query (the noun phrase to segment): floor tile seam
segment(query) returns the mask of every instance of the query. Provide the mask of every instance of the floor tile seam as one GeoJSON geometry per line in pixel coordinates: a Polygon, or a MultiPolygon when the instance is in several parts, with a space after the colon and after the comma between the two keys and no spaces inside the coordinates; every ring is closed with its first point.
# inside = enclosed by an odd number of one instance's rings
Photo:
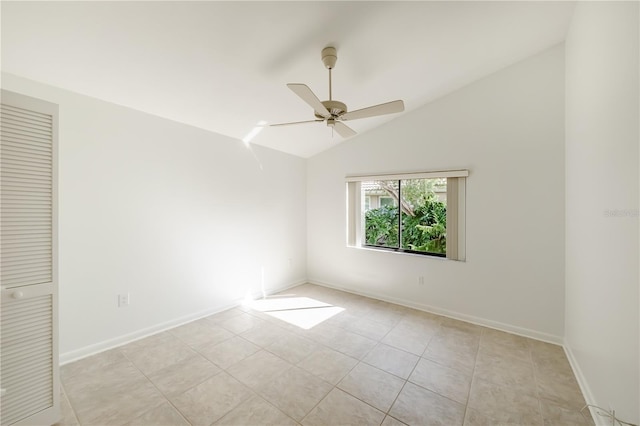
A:
{"type": "Polygon", "coordinates": [[[467,403],[465,406],[465,417],[466,419],[466,414],[469,409],[472,409],[480,411],[480,412],[484,413],[481,409],[471,406],[471,392],[474,387],[474,383],[476,380],[475,375],[475,371],[470,384],[470,385],[468,398],[467,403]]]}
{"type": "MultiPolygon", "coordinates": [[[[528,366],[533,373],[536,368],[535,365],[532,361],[525,360],[518,357],[507,354],[498,355],[490,353],[484,351],[480,351],[480,347],[478,347],[478,356],[482,355],[488,357],[492,359],[500,360],[501,358],[506,361],[517,364],[526,364],[527,368],[528,366]]],[[[477,357],[476,360],[477,362],[477,357]]]]}
{"type": "MultiPolygon", "coordinates": [[[[211,360],[201,351],[203,347],[209,346],[213,342],[212,341],[205,343],[192,346],[185,343],[188,347],[196,353],[215,365],[222,370],[225,370],[216,364],[211,360]]],[[[239,335],[232,332],[233,336],[224,339],[215,343],[213,346],[218,346],[218,345],[227,341],[235,337],[242,337],[239,335]]],[[[254,344],[251,341],[250,343],[254,344]]],[[[245,340],[247,339],[242,338],[245,340]]]]}
{"type": "MultiPolygon", "coordinates": [[[[522,391],[519,389],[514,389],[515,385],[507,384],[498,380],[494,380],[490,377],[480,377],[480,375],[477,375],[477,379],[482,381],[487,382],[495,386],[498,386],[504,388],[510,389],[515,391],[518,390],[518,393],[536,399],[540,399],[538,395],[537,388],[537,384],[536,386],[534,382],[535,392],[530,392],[522,391]]],[[[476,377],[476,373],[474,371],[474,377],[476,377]]]]}
{"type": "MultiPolygon", "coordinates": [[[[476,377],[475,371],[474,374],[470,388],[470,392],[473,387],[474,383],[479,380],[487,382],[494,386],[497,386],[503,388],[507,387],[507,386],[487,380],[476,377]]],[[[476,410],[488,417],[492,415],[488,412],[479,407],[471,406],[470,403],[470,393],[468,401],[465,411],[469,408],[476,410]]],[[[537,396],[535,397],[529,394],[525,395],[535,399],[537,403],[538,411],[538,415],[540,420],[544,420],[541,413],[540,406],[540,400],[537,396]]],[[[503,409],[501,411],[506,413],[518,415],[520,412],[514,412],[503,409]]]]}
{"type": "MultiPolygon", "coordinates": [[[[183,344],[189,348],[195,351],[197,346],[205,346],[212,342],[213,341],[209,341],[204,343],[191,344],[187,342],[178,336],[171,334],[183,344]]],[[[222,340],[216,343],[217,344],[227,340],[237,335],[237,334],[228,330],[223,328],[223,330],[224,330],[232,334],[233,336],[225,338],[222,340]]]]}
{"type": "MultiPolygon", "coordinates": [[[[186,417],[169,399],[165,397],[166,402],[170,405],[181,418],[189,425],[193,425],[186,417]]],[[[158,404],[158,405],[146,411],[139,416],[132,420],[135,420],[141,417],[145,414],[161,406],[161,404],[158,404]]]]}
{"type": "Polygon", "coordinates": [[[229,365],[228,367],[224,368],[208,357],[203,353],[194,348],[192,349],[204,358],[222,371],[225,371],[235,365],[256,353],[263,349],[267,349],[250,341],[238,334],[234,335],[234,336],[219,342],[212,346],[217,346],[234,338],[237,337],[254,346],[258,347],[258,350],[229,365]]]}
{"type": "Polygon", "coordinates": [[[284,362],[290,366],[296,366],[296,364],[289,362],[279,355],[271,351],[266,347],[260,347],[261,350],[263,350],[276,357],[280,360],[284,362]]]}
{"type": "MultiPolygon", "coordinates": [[[[540,424],[544,424],[545,419],[542,411],[542,403],[539,397],[539,395],[537,398],[537,399],[539,415],[540,419],[543,422],[540,424]]],[[[536,386],[536,394],[538,395],[537,385],[536,386]]]]}
{"type": "MultiPolygon", "coordinates": [[[[406,423],[402,421],[390,414],[386,414],[385,417],[386,419],[386,417],[390,417],[403,425],[407,425],[408,426],[407,423],[406,423]]],[[[383,422],[384,424],[384,420],[383,418],[383,422]]]]}
{"type": "MultiPolygon", "coordinates": [[[[297,367],[300,362],[301,362],[308,357],[304,357],[302,360],[295,363],[288,361],[278,354],[274,352],[267,347],[260,347],[260,349],[265,351],[272,355],[273,355],[279,358],[285,362],[292,365],[292,366],[297,367]]],[[[310,356],[314,351],[313,351],[307,356],[310,356]]],[[[243,360],[247,358],[249,357],[244,357],[243,360]]],[[[233,364],[233,365],[237,364],[237,362],[233,364]]]]}
{"type": "MultiPolygon", "coordinates": [[[[385,372],[386,373],[398,378],[402,380],[408,380],[411,374],[405,378],[394,373],[383,369],[378,366],[375,365],[368,362],[364,359],[359,362],[364,363],[370,366],[378,369],[385,372]]],[[[418,360],[414,366],[415,369],[415,367],[419,361],[419,358],[418,360]]],[[[412,371],[413,373],[413,368],[412,371]]]]}
{"type": "MultiPolygon", "coordinates": [[[[466,375],[469,370],[465,369],[456,369],[455,367],[443,363],[438,360],[433,359],[423,355],[420,358],[430,362],[432,362],[439,365],[439,366],[455,370],[464,372],[466,375]]],[[[467,374],[469,375],[473,376],[475,369],[475,361],[471,372],[467,374]]]]}
{"type": "MultiPolygon", "coordinates": [[[[246,387],[250,391],[250,395],[247,398],[243,399],[238,403],[231,408],[221,416],[216,419],[211,423],[207,426],[214,426],[215,424],[241,405],[255,396],[261,397],[258,393],[254,391],[246,385],[238,380],[239,383],[246,387]]],[[[195,426],[191,423],[188,423],[193,426],[195,426]]]]}
{"type": "Polygon", "coordinates": [[[275,340],[271,342],[265,346],[265,349],[272,346],[277,343],[281,343],[287,339],[291,339],[292,338],[302,340],[306,341],[304,342],[306,343],[310,343],[316,346],[320,344],[320,343],[304,335],[297,334],[292,332],[288,332],[287,330],[282,330],[290,334],[275,339],[275,340]]]}
{"type": "MultiPolygon", "coordinates": [[[[535,397],[539,399],[538,390],[538,385],[535,376],[535,366],[527,364],[531,369],[531,374],[533,378],[533,383],[535,390],[535,397]]],[[[476,362],[474,366],[474,375],[476,374],[476,370],[478,367],[478,357],[481,355],[479,350],[476,356],[476,362]]],[[[515,357],[508,357],[510,361],[517,361],[517,363],[527,363],[526,361],[519,359],[515,357]]],[[[499,357],[491,354],[484,353],[483,356],[487,356],[493,359],[499,359],[499,357]]],[[[486,378],[486,380],[496,385],[505,386],[501,383],[497,383],[490,378],[486,378]]],[[[510,370],[505,368],[501,371],[508,371],[510,370]]],[[[515,374],[516,376],[519,374],[515,374]]]]}
{"type": "MultiPolygon", "coordinates": [[[[201,354],[198,355],[200,355],[207,361],[209,362],[216,367],[219,371],[215,372],[213,375],[209,376],[197,381],[198,382],[194,385],[189,387],[180,393],[184,393],[198,386],[208,380],[218,375],[223,372],[224,372],[230,375],[226,370],[220,367],[212,361],[210,360],[205,356],[201,354]]],[[[179,362],[171,365],[165,368],[167,368],[178,364],[183,361],[181,361],[179,362]]],[[[169,396],[164,394],[167,398],[169,400],[169,396]]]]}
{"type": "MultiPolygon", "coordinates": [[[[250,394],[247,398],[243,399],[237,404],[235,405],[222,415],[216,419],[211,423],[207,426],[215,426],[217,422],[223,419],[233,411],[241,405],[249,400],[254,397],[259,397],[268,403],[264,398],[261,398],[259,394],[251,389],[251,388],[238,380],[234,378],[236,380],[245,387],[249,390],[250,394]]],[[[193,423],[189,423],[190,425],[195,426],[193,423]]]]}
{"type": "MultiPolygon", "coordinates": [[[[323,348],[323,347],[325,348],[327,347],[321,344],[321,343],[313,341],[320,346],[319,348],[313,351],[306,356],[305,357],[295,364],[295,366],[298,366],[309,358],[315,353],[319,350],[323,348]]],[[[329,349],[331,348],[326,348],[329,349]]]]}
{"type": "MultiPolygon", "coordinates": [[[[540,391],[541,387],[540,384],[540,380],[538,370],[535,365],[532,361],[533,365],[534,379],[535,383],[537,400],[538,400],[538,404],[540,417],[544,423],[544,417],[542,409],[542,399],[550,400],[548,398],[544,398],[540,391]]],[[[560,401],[551,400],[549,401],[554,401],[559,403],[560,401]]]]}
{"type": "MultiPolygon", "coordinates": [[[[157,404],[150,407],[134,418],[129,420],[129,422],[135,420],[150,411],[157,408],[162,405],[163,402],[167,402],[172,405],[171,403],[160,390],[156,387],[154,383],[149,380],[148,377],[144,376],[149,384],[154,387],[161,397],[161,399],[157,404]],[[164,401],[161,400],[164,399],[164,401]]],[[[182,415],[180,411],[177,412],[182,415]]]]}
{"type": "Polygon", "coordinates": [[[402,393],[406,385],[409,381],[409,379],[413,374],[419,362],[419,360],[418,360],[412,369],[407,378],[408,379],[404,379],[404,382],[400,390],[396,396],[396,397],[390,406],[389,410],[387,411],[386,415],[390,415],[390,413],[392,409],[396,403],[399,397],[402,393]]]}
{"type": "Polygon", "coordinates": [[[75,408],[73,406],[70,399],[67,394],[66,390],[64,389],[64,385],[61,379],[60,381],[60,387],[64,396],[64,397],[67,401],[69,406],[70,407],[74,418],[78,425],[81,425],[80,421],[75,408]]]}
{"type": "Polygon", "coordinates": [[[435,336],[435,334],[431,336],[430,337],[428,341],[425,346],[425,348],[420,355],[418,355],[421,359],[425,353],[429,347],[429,346],[433,340],[433,339],[435,336]]]}
{"type": "MultiPolygon", "coordinates": [[[[299,421],[292,417],[274,404],[273,404],[263,392],[257,389],[256,390],[250,389],[253,391],[261,398],[269,403],[289,417],[293,419],[296,423],[301,424],[304,420],[328,395],[335,387],[335,386],[329,383],[329,390],[321,397],[317,403],[313,405],[313,407],[309,409],[309,411],[304,414],[299,421]]],[[[286,372],[292,368],[297,366],[293,366],[284,371],[286,372]]],[[[309,372],[308,373],[319,379],[321,379],[309,372]]],[[[299,367],[302,371],[307,371],[299,367]]]]}
{"type": "MultiPolygon", "coordinates": [[[[181,395],[190,391],[196,387],[218,375],[225,373],[248,389],[252,394],[258,395],[258,393],[249,385],[243,382],[228,371],[227,369],[238,363],[235,363],[226,369],[223,369],[194,348],[193,348],[198,354],[218,368],[219,370],[214,374],[197,381],[197,383],[182,391],[180,394],[181,395]]],[[[182,417],[191,425],[186,416],[178,407],[174,405],[170,398],[170,396],[161,391],[149,377],[139,370],[147,379],[152,384],[171,406],[175,408],[182,417]]],[[[183,361],[179,361],[164,368],[167,368],[178,364],[183,361]]],[[[173,396],[176,397],[180,395],[175,395],[173,396]]],[[[243,360],[247,358],[246,356],[243,360]]]]}
{"type": "Polygon", "coordinates": [[[300,367],[296,364],[289,363],[287,360],[284,361],[291,365],[284,371],[280,374],[283,374],[287,372],[296,368],[316,378],[330,387],[334,387],[335,385],[331,384],[333,383],[328,382],[322,378],[308,371],[301,367],[300,367]]]}
{"type": "Polygon", "coordinates": [[[337,326],[340,328],[345,331],[358,335],[358,336],[366,338],[372,340],[376,342],[380,342],[391,330],[390,330],[386,333],[382,337],[378,338],[371,337],[370,335],[366,335],[360,332],[350,329],[337,326]]]}
{"type": "Polygon", "coordinates": [[[388,415],[392,415],[390,414],[398,399],[404,390],[408,382],[408,380],[405,380],[400,390],[394,399],[390,406],[390,407],[385,414],[388,415]]]}
{"type": "MultiPolygon", "coordinates": [[[[376,407],[370,403],[365,401],[359,397],[344,389],[340,388],[338,384],[334,386],[332,390],[337,390],[343,392],[352,397],[372,408],[377,411],[383,413],[383,420],[381,421],[384,421],[384,417],[389,414],[388,413],[393,405],[393,403],[392,403],[387,411],[383,411],[383,410],[377,407],[376,407]]],[[[395,398],[394,401],[395,403],[395,398]]]]}
{"type": "MultiPolygon", "coordinates": [[[[351,359],[356,360],[356,362],[338,381],[338,383],[348,375],[361,361],[355,358],[329,347],[325,347],[325,348],[346,356],[351,359]]],[[[294,365],[303,370],[334,387],[337,387],[337,384],[333,384],[328,382],[321,377],[299,366],[303,362],[308,358],[313,355],[314,351],[301,361],[294,365]]]]}
{"type": "Polygon", "coordinates": [[[402,320],[394,321],[395,322],[391,326],[387,323],[374,319],[370,319],[370,321],[371,321],[384,326],[389,327],[392,329],[396,327],[400,322],[402,320]]]}
{"type": "Polygon", "coordinates": [[[438,391],[437,390],[428,388],[424,386],[409,379],[407,379],[408,382],[420,388],[428,391],[442,397],[461,405],[465,405],[465,410],[468,403],[470,390],[471,388],[471,382],[469,387],[469,391],[467,394],[467,402],[463,403],[443,394],[438,391]]]}
{"type": "Polygon", "coordinates": [[[453,399],[452,398],[442,394],[435,390],[424,387],[424,386],[409,380],[406,381],[410,383],[412,383],[411,384],[429,392],[437,395],[448,400],[457,404],[465,406],[465,410],[466,412],[466,407],[468,404],[468,396],[467,399],[467,403],[462,403],[453,399]]]}
{"type": "Polygon", "coordinates": [[[402,389],[404,388],[404,383],[400,390],[389,407],[386,411],[381,409],[381,408],[375,406],[371,403],[364,400],[356,395],[355,395],[349,391],[340,387],[340,383],[334,386],[341,391],[342,391],[373,408],[381,412],[386,416],[391,409],[402,389]]]}
{"type": "Polygon", "coordinates": [[[528,362],[532,365],[534,364],[533,360],[529,346],[527,346],[527,359],[520,358],[516,355],[509,354],[507,351],[515,348],[509,344],[505,344],[501,342],[488,342],[485,340],[480,339],[478,346],[481,347],[491,345],[496,346],[502,349],[506,350],[506,356],[511,358],[518,359],[523,361],[528,362]]]}
{"type": "Polygon", "coordinates": [[[259,398],[263,401],[277,410],[281,413],[295,422],[299,424],[300,423],[280,409],[272,403],[270,401],[251,389],[254,394],[252,397],[246,399],[229,411],[224,415],[212,423],[210,426],[214,426],[218,422],[228,415],[237,408],[244,403],[248,401],[252,398],[255,397],[259,398]]]}
{"type": "Polygon", "coordinates": [[[467,393],[467,401],[464,408],[463,419],[463,424],[464,424],[469,408],[470,399],[471,395],[471,391],[473,387],[473,382],[476,374],[477,362],[478,357],[480,350],[480,342],[484,333],[484,328],[480,334],[480,340],[477,345],[473,368],[471,374],[471,380],[469,384],[469,389],[467,393]]]}
{"type": "Polygon", "coordinates": [[[453,337],[457,339],[455,343],[462,342],[466,347],[472,346],[479,347],[482,340],[480,336],[470,335],[464,332],[441,329],[432,336],[441,336],[446,339],[453,337]]]}
{"type": "Polygon", "coordinates": [[[570,380],[574,380],[577,386],[578,385],[579,386],[577,382],[577,379],[575,375],[572,371],[566,372],[555,372],[555,374],[544,373],[543,370],[536,365],[535,364],[533,365],[534,373],[537,377],[538,375],[542,376],[544,375],[546,376],[561,377],[566,378],[570,380]]]}
{"type": "Polygon", "coordinates": [[[376,346],[373,349],[381,345],[383,345],[395,350],[400,351],[406,354],[420,358],[422,356],[421,355],[413,353],[401,348],[399,348],[384,342],[381,339],[376,346]]]}
{"type": "Polygon", "coordinates": [[[540,399],[541,395],[540,394],[540,383],[538,375],[538,372],[532,357],[531,361],[531,365],[533,370],[533,380],[535,384],[536,388],[536,397],[538,400],[538,411],[543,422],[544,422],[544,417],[542,414],[542,402],[540,399]]]}
{"type": "Polygon", "coordinates": [[[85,362],[89,359],[95,356],[101,356],[107,352],[117,352],[125,358],[114,362],[110,362],[106,365],[102,366],[99,371],[110,368],[123,362],[131,362],[124,354],[122,349],[126,344],[110,349],[106,351],[97,353],[88,357],[80,359],[69,364],[64,365],[60,367],[60,372],[61,384],[63,374],[67,380],[75,378],[80,375],[85,376],[88,372],[84,371],[77,372],[73,374],[65,373],[61,370],[66,370],[73,364],[81,362],[85,362]]]}
{"type": "MultiPolygon", "coordinates": [[[[571,405],[557,399],[551,398],[552,397],[540,396],[542,397],[538,398],[541,403],[544,401],[552,404],[569,411],[580,412],[580,409],[576,408],[576,406],[571,406],[571,405]]],[[[585,408],[584,406],[581,408],[585,408]]]]}
{"type": "MultiPolygon", "coordinates": [[[[535,367],[534,367],[523,360],[515,357],[506,357],[507,365],[497,365],[501,371],[508,371],[511,375],[515,375],[517,376],[524,372],[533,377],[535,376],[535,367]],[[525,367],[524,369],[521,367],[525,367]]],[[[501,360],[500,356],[490,354],[482,352],[482,356],[488,357],[494,360],[501,360]]],[[[476,358],[476,365],[478,361],[478,358],[476,358]]],[[[495,367],[495,364],[492,365],[495,367]]]]}
{"type": "Polygon", "coordinates": [[[360,361],[370,353],[373,348],[369,349],[362,357],[356,357],[342,350],[329,346],[323,342],[315,341],[319,344],[324,346],[329,349],[333,350],[358,361],[360,361]]]}
{"type": "Polygon", "coordinates": [[[286,361],[274,354],[272,354],[287,364],[287,367],[282,371],[269,375],[267,379],[262,383],[256,384],[255,388],[251,385],[243,381],[238,377],[237,377],[230,372],[224,371],[229,375],[236,380],[248,388],[255,393],[262,396],[262,392],[260,388],[271,382],[276,377],[284,374],[296,366],[286,361]]]}
{"type": "Polygon", "coordinates": [[[302,425],[307,417],[321,404],[336,387],[334,386],[309,410],[299,421],[295,419],[294,420],[298,424],[302,425]]]}
{"type": "MultiPolygon", "coordinates": [[[[190,425],[193,424],[188,420],[186,416],[178,407],[174,405],[170,398],[165,393],[161,391],[155,383],[131,361],[134,366],[158,392],[170,406],[172,406],[181,417],[190,425]]],[[[206,378],[200,382],[195,385],[190,387],[182,392],[181,394],[185,393],[197,386],[198,386],[216,375],[220,374],[220,371],[211,376],[206,378]]],[[[145,412],[136,418],[137,418],[161,405],[162,404],[158,404],[145,412]]],[[[185,360],[182,360],[165,367],[166,368],[177,364],[185,360]]],[[[126,354],[123,355],[126,357],[126,354]]],[[[163,370],[161,369],[156,371],[163,370]]]]}
{"type": "MultiPolygon", "coordinates": [[[[139,385],[143,383],[145,379],[149,381],[133,362],[132,362],[127,359],[127,363],[131,365],[137,371],[145,377],[138,377],[131,379],[126,380],[124,384],[128,384],[139,380],[143,380],[139,385]]],[[[74,412],[77,421],[80,425],[81,423],[79,420],[78,409],[74,408],[74,405],[68,395],[67,396],[65,390],[65,395],[69,404],[74,412]]],[[[99,387],[97,390],[105,389],[103,387],[99,387]]],[[[107,387],[114,387],[112,385],[107,387]]]]}

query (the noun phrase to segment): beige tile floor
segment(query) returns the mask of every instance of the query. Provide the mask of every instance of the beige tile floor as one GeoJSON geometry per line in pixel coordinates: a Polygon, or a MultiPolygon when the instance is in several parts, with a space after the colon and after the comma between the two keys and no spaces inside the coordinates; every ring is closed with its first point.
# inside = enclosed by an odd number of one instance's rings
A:
{"type": "MultiPolygon", "coordinates": [[[[282,297],[303,296],[343,308],[342,312],[307,330],[247,307],[235,308],[61,367],[63,418],[60,425],[379,425],[589,425],[579,412],[585,403],[564,353],[561,347],[343,292],[307,284],[283,292],[282,297]]],[[[304,314],[304,309],[291,313],[304,314]]]]}

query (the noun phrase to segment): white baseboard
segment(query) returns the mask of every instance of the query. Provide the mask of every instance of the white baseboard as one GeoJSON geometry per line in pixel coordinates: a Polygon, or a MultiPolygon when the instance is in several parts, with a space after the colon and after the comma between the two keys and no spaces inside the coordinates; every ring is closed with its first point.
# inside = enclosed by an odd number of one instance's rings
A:
{"type": "Polygon", "coordinates": [[[392,297],[367,291],[355,290],[338,285],[317,280],[310,279],[309,283],[339,290],[392,303],[411,308],[479,325],[542,341],[559,345],[563,345],[563,338],[562,337],[525,328],[456,312],[407,300],[392,297]]]}
{"type": "MultiPolygon", "coordinates": [[[[176,327],[241,305],[245,299],[239,299],[230,304],[219,306],[184,316],[133,332],[78,349],[60,354],[59,358],[61,366],[63,365],[127,344],[176,327]]],[[[306,283],[306,279],[269,290],[267,294],[273,294],[306,283]]],[[[263,294],[257,294],[253,297],[261,297],[263,294]]]]}
{"type": "MultiPolygon", "coordinates": [[[[570,346],[565,341],[563,345],[564,350],[582,393],[585,399],[586,404],[594,406],[598,405],[594,398],[585,376],[584,375],[570,346]]],[[[596,409],[592,407],[589,407],[591,415],[596,425],[600,426],[611,425],[611,419],[605,419],[597,414],[596,409]]]]}

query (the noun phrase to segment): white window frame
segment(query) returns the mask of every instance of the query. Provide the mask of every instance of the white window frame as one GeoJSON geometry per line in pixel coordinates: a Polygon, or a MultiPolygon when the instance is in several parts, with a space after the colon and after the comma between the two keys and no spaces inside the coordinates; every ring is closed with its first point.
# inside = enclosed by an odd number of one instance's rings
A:
{"type": "MultiPolygon", "coordinates": [[[[447,170],[443,171],[421,172],[417,173],[354,175],[346,176],[347,245],[351,247],[385,251],[391,251],[395,253],[405,253],[401,250],[371,247],[362,245],[362,237],[364,233],[364,207],[361,194],[361,185],[362,181],[387,180],[432,179],[441,178],[447,178],[447,218],[446,259],[464,261],[466,257],[465,243],[466,205],[466,181],[469,174],[468,170],[447,170]]],[[[429,253],[419,254],[429,256],[429,253]]]]}

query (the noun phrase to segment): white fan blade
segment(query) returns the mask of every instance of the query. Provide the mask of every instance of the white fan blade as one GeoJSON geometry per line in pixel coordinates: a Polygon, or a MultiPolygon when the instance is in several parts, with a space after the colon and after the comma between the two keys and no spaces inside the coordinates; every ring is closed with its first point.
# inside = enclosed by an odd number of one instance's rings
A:
{"type": "Polygon", "coordinates": [[[315,112],[322,116],[326,118],[331,116],[330,112],[326,108],[312,91],[309,87],[303,84],[295,84],[291,83],[286,85],[304,101],[313,108],[315,112]]]}
{"type": "Polygon", "coordinates": [[[344,138],[350,137],[355,135],[358,133],[343,123],[339,121],[335,121],[333,127],[337,133],[344,138]]]}
{"type": "Polygon", "coordinates": [[[344,115],[340,116],[340,120],[349,120],[365,118],[382,115],[400,112],[404,111],[404,104],[402,100],[394,101],[369,107],[345,113],[344,115]]]}
{"type": "Polygon", "coordinates": [[[281,123],[273,124],[268,125],[270,126],[283,126],[300,124],[307,123],[317,122],[321,122],[325,121],[321,119],[317,119],[315,120],[311,120],[295,122],[281,123]]]}

